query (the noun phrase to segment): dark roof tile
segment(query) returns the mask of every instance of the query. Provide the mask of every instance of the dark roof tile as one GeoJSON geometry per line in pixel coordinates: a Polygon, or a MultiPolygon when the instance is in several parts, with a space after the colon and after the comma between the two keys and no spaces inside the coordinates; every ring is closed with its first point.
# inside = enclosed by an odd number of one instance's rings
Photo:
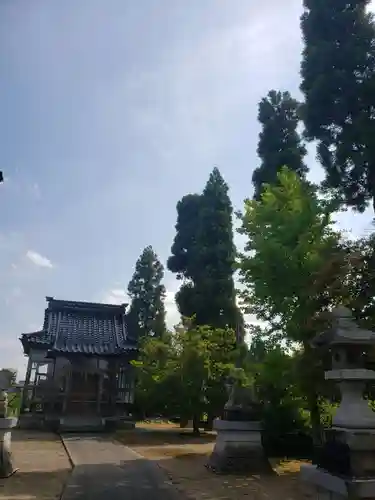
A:
{"type": "Polygon", "coordinates": [[[22,335],[21,339],[26,353],[25,347],[32,345],[47,345],[51,353],[76,353],[106,355],[120,354],[137,348],[134,340],[130,339],[127,330],[125,310],[125,305],[114,305],[56,300],[47,297],[48,306],[45,312],[44,327],[42,331],[22,335]]]}

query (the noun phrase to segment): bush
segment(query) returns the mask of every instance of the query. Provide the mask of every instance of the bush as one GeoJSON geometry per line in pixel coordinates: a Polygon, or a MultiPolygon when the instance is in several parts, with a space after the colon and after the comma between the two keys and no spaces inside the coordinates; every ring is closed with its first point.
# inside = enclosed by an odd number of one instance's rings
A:
{"type": "Polygon", "coordinates": [[[17,416],[19,415],[21,400],[21,394],[19,393],[12,393],[8,395],[8,405],[7,416],[17,416]]]}
{"type": "Polygon", "coordinates": [[[263,412],[263,433],[262,440],[265,451],[268,456],[296,458],[310,458],[312,455],[312,441],[306,419],[306,413],[299,407],[300,401],[291,399],[283,402],[280,406],[272,405],[268,405],[263,412]]]}

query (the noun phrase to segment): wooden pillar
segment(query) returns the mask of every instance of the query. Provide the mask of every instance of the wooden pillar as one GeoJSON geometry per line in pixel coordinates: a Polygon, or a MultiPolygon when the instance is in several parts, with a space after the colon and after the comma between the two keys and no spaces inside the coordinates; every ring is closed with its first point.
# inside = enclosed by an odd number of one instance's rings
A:
{"type": "Polygon", "coordinates": [[[110,377],[110,411],[112,415],[115,415],[116,411],[116,407],[117,393],[117,391],[118,393],[116,376],[117,372],[117,364],[116,360],[111,360],[109,361],[110,377]]]}
{"type": "Polygon", "coordinates": [[[97,398],[97,412],[100,416],[101,414],[101,405],[103,389],[103,375],[101,372],[99,375],[98,387],[97,398]]]}
{"type": "Polygon", "coordinates": [[[32,364],[32,359],[29,355],[27,369],[25,378],[24,387],[22,392],[21,411],[21,412],[24,411],[27,401],[29,393],[29,389],[31,372],[32,364]]]}
{"type": "Polygon", "coordinates": [[[127,369],[129,381],[129,399],[128,403],[132,404],[134,403],[135,393],[135,387],[136,383],[135,376],[135,371],[133,367],[129,362],[128,371],[127,369]]]}
{"type": "Polygon", "coordinates": [[[66,414],[68,399],[70,395],[71,386],[72,368],[72,366],[69,371],[66,374],[66,385],[64,398],[63,403],[62,413],[65,414],[66,414]]]}

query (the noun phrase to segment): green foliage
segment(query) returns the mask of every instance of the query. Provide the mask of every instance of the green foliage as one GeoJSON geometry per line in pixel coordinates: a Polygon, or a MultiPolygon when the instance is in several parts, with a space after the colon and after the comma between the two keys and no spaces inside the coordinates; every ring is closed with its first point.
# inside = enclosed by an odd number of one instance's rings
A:
{"type": "Polygon", "coordinates": [[[164,333],[166,329],[165,322],[165,310],[164,306],[165,288],[162,282],[164,275],[163,267],[151,246],[147,246],[143,251],[136,264],[135,272],[128,286],[128,293],[131,299],[131,305],[129,313],[129,323],[133,328],[137,328],[139,337],[154,335],[152,336],[161,337],[164,333]]]}
{"type": "MultiPolygon", "coordinates": [[[[171,250],[172,254],[167,261],[167,267],[171,272],[176,273],[177,279],[182,280],[194,280],[201,274],[201,267],[198,259],[193,258],[199,256],[199,248],[196,236],[200,221],[200,214],[202,202],[202,197],[198,194],[190,194],[183,197],[177,204],[177,213],[176,234],[171,250]]],[[[190,317],[188,314],[186,317],[190,317]]]]}
{"type": "Polygon", "coordinates": [[[277,181],[277,175],[279,171],[284,165],[288,165],[289,169],[297,173],[301,178],[305,178],[308,169],[304,162],[304,158],[306,154],[306,149],[302,142],[300,135],[297,129],[299,124],[300,119],[298,113],[300,105],[296,100],[292,98],[289,92],[278,92],[273,90],[268,93],[267,97],[263,98],[259,104],[258,119],[261,124],[262,128],[260,135],[257,153],[261,161],[261,165],[255,169],[252,177],[254,188],[254,198],[259,201],[263,188],[263,184],[275,184],[277,181]]]}
{"type": "Polygon", "coordinates": [[[318,157],[326,172],[326,187],[336,190],[345,202],[361,211],[365,209],[368,201],[374,200],[375,190],[375,146],[373,138],[375,134],[375,126],[373,118],[373,98],[375,86],[375,33],[372,15],[367,10],[371,0],[334,0],[304,0],[304,12],[301,23],[305,44],[301,69],[302,81],[301,89],[305,97],[305,103],[302,112],[308,138],[318,141],[318,157]]]}
{"type": "Polygon", "coordinates": [[[350,299],[349,305],[354,312],[358,320],[367,328],[375,329],[375,301],[374,297],[375,281],[375,234],[348,243],[348,252],[350,256],[350,271],[347,279],[347,283],[350,299]]]}
{"type": "Polygon", "coordinates": [[[272,336],[267,334],[267,330],[262,330],[258,327],[253,328],[252,341],[248,352],[246,368],[254,373],[258,397],[263,407],[263,417],[265,434],[270,438],[294,431],[305,429],[305,419],[302,411],[306,406],[298,381],[297,358],[299,353],[286,351],[272,336]]]}
{"type": "Polygon", "coordinates": [[[267,185],[260,201],[247,200],[242,218],[242,227],[240,231],[247,238],[245,253],[241,256],[239,266],[241,280],[245,288],[242,297],[248,312],[255,314],[262,320],[267,321],[275,331],[282,331],[288,340],[302,342],[308,340],[315,331],[314,324],[317,314],[342,298],[345,292],[341,276],[346,268],[345,254],[342,250],[340,234],[334,231],[332,218],[333,210],[326,202],[319,200],[295,173],[284,167],[278,175],[278,185],[267,185]]]}
{"type": "Polygon", "coordinates": [[[167,268],[176,274],[178,279],[185,281],[176,295],[176,300],[180,312],[183,317],[195,318],[195,325],[209,325],[216,328],[235,327],[242,322],[235,300],[235,291],[233,278],[235,257],[235,248],[233,242],[232,213],[232,207],[228,192],[228,187],[217,168],[215,168],[211,174],[202,194],[186,195],[177,205],[178,214],[176,228],[176,234],[171,251],[173,255],[168,259],[167,268]]]}
{"type": "Polygon", "coordinates": [[[8,403],[7,416],[11,417],[11,415],[15,417],[19,415],[21,403],[21,393],[12,393],[8,395],[8,403]]]}
{"type": "Polygon", "coordinates": [[[165,336],[162,338],[155,338],[146,336],[141,339],[139,344],[140,352],[137,360],[132,362],[136,369],[136,375],[137,381],[135,395],[135,401],[137,412],[146,415],[153,415],[158,414],[169,415],[173,414],[178,404],[178,392],[175,391],[174,384],[175,380],[172,380],[169,362],[175,355],[171,341],[170,336],[165,336]]]}
{"type": "Polygon", "coordinates": [[[217,168],[215,168],[211,174],[202,195],[201,223],[201,229],[199,237],[199,242],[201,249],[200,264],[203,271],[201,280],[195,284],[205,299],[198,318],[198,311],[197,314],[198,324],[205,324],[220,328],[228,326],[236,328],[238,320],[238,311],[235,300],[235,291],[233,277],[236,252],[233,240],[232,213],[232,205],[228,193],[228,187],[217,168]]]}
{"type": "Polygon", "coordinates": [[[335,404],[329,402],[329,401],[322,399],[320,402],[320,409],[321,421],[324,428],[330,428],[332,425],[332,420],[338,405],[337,403],[335,404]]]}
{"type": "Polygon", "coordinates": [[[233,331],[226,329],[213,329],[207,326],[194,327],[187,329],[180,326],[167,338],[161,339],[145,338],[141,345],[139,359],[133,363],[137,370],[137,405],[142,407],[146,414],[160,413],[165,416],[178,415],[188,418],[195,417],[199,420],[202,413],[206,412],[212,415],[217,415],[222,410],[227,398],[225,387],[225,381],[234,368],[234,364],[237,353],[235,346],[235,336],[233,331]]]}
{"type": "Polygon", "coordinates": [[[300,179],[296,173],[284,168],[278,175],[278,184],[266,186],[260,200],[247,200],[242,218],[242,227],[241,232],[247,239],[244,253],[240,259],[240,274],[244,289],[242,296],[247,310],[270,325],[268,334],[272,336],[275,332],[287,343],[298,343],[303,349],[298,370],[299,383],[303,394],[307,397],[313,423],[316,442],[320,431],[318,391],[321,386],[323,371],[322,359],[310,347],[310,340],[325,327],[327,320],[323,314],[334,304],[347,300],[348,291],[345,285],[345,279],[348,269],[347,255],[340,234],[334,231],[332,217],[334,208],[325,201],[318,199],[309,186],[300,179]]]}

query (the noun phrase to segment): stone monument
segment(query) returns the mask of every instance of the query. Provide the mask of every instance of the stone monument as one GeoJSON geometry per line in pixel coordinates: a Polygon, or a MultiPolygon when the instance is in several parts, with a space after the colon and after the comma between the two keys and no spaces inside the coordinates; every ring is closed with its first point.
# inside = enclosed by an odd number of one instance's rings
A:
{"type": "Polygon", "coordinates": [[[11,429],[18,423],[16,418],[7,417],[8,397],[6,389],[8,388],[8,381],[0,370],[0,478],[7,478],[16,472],[17,469],[13,468],[11,449],[11,429]]]}
{"type": "Polygon", "coordinates": [[[223,418],[214,420],[214,429],[218,432],[214,448],[206,467],[217,473],[250,473],[271,472],[272,468],[265,456],[261,439],[260,404],[256,401],[254,387],[243,387],[237,382],[231,380],[227,386],[229,398],[224,408],[223,418]]]}
{"type": "Polygon", "coordinates": [[[375,499],[375,413],[370,408],[367,401],[362,397],[366,383],[375,381],[375,371],[366,369],[365,364],[366,353],[375,345],[375,333],[361,328],[355,322],[349,310],[343,307],[338,307],[333,312],[333,324],[330,330],[319,335],[312,341],[313,347],[325,347],[330,349],[332,356],[332,370],[325,372],[325,379],[337,382],[341,393],[341,402],[334,416],[331,429],[326,431],[324,444],[317,456],[317,465],[302,465],[301,470],[301,478],[314,486],[317,500],[375,499]]]}

